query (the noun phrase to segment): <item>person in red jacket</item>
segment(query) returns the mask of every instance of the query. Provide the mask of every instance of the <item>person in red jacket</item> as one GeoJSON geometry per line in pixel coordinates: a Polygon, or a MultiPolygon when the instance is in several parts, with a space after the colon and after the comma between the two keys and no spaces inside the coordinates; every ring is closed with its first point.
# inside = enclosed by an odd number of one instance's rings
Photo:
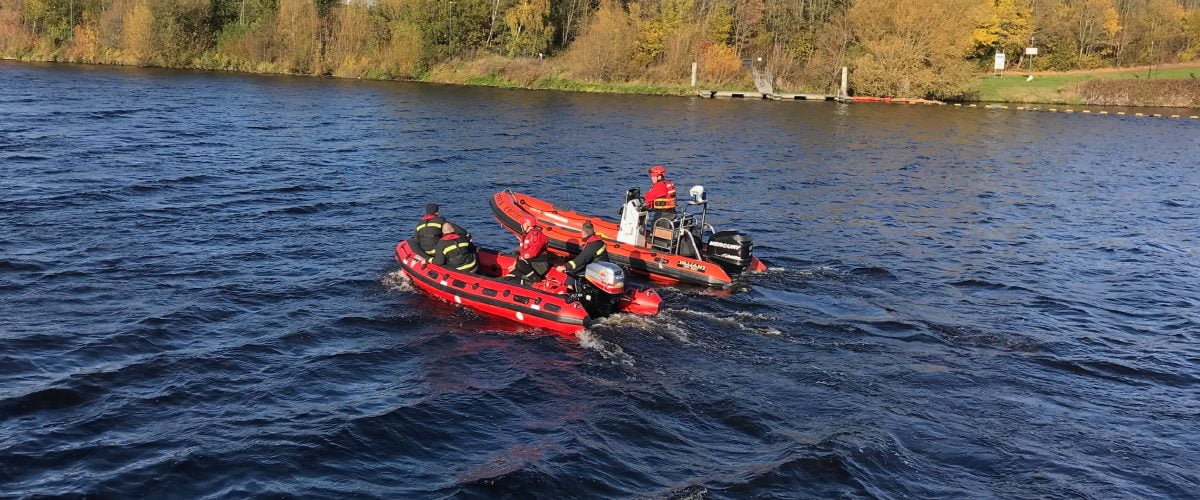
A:
{"type": "Polygon", "coordinates": [[[519,249],[519,258],[505,278],[518,279],[522,284],[529,285],[540,281],[550,269],[549,256],[546,252],[548,241],[546,237],[535,223],[534,218],[526,216],[521,223],[521,228],[524,234],[521,239],[519,249]]]}
{"type": "Polygon", "coordinates": [[[645,205],[651,212],[649,223],[652,227],[654,222],[661,218],[667,218],[674,221],[676,213],[676,187],[671,181],[667,180],[665,168],[659,165],[651,166],[649,173],[653,185],[645,194],[645,205]]]}

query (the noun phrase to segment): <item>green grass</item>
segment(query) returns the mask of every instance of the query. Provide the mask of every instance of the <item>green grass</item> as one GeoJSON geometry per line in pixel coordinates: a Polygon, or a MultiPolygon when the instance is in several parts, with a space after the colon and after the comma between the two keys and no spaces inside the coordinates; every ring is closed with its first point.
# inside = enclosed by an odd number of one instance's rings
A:
{"type": "Polygon", "coordinates": [[[457,83],[465,85],[474,85],[507,88],[516,88],[581,92],[668,95],[688,95],[697,91],[690,87],[678,85],[664,85],[633,83],[590,82],[570,79],[557,76],[547,76],[539,79],[531,85],[526,85],[506,78],[502,75],[494,72],[484,75],[464,77],[459,82],[431,80],[440,83],[457,83]]]}
{"type": "Polygon", "coordinates": [[[520,85],[505,78],[499,74],[494,72],[485,75],[468,77],[461,84],[468,85],[485,86],[510,88],[519,87],[520,85]]]}
{"type": "Polygon", "coordinates": [[[569,91],[640,94],[677,95],[691,94],[696,91],[690,87],[681,86],[629,83],[586,82],[557,77],[547,77],[536,81],[532,88],[569,91]]]}
{"type": "MultiPolygon", "coordinates": [[[[1080,104],[1081,100],[1074,88],[1085,81],[1096,79],[1121,79],[1146,78],[1147,74],[1145,69],[1140,70],[1101,70],[1086,72],[1035,74],[1034,80],[1026,82],[1026,74],[1017,74],[1011,71],[1003,77],[985,76],[979,80],[979,100],[993,102],[1080,104]]],[[[1189,78],[1192,73],[1200,79],[1200,65],[1189,67],[1176,67],[1154,70],[1152,74],[1154,79],[1189,78]]]]}

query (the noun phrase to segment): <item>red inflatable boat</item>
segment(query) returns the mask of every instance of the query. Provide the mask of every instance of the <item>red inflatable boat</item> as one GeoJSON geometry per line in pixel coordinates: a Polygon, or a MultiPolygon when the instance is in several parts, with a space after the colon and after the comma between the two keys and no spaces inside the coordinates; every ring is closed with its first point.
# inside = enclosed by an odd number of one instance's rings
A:
{"type": "Polygon", "coordinates": [[[432,264],[413,251],[409,241],[402,241],[396,245],[396,258],[403,272],[420,289],[438,298],[492,315],[563,334],[572,335],[602,316],[616,312],[650,315],[658,313],[660,298],[653,290],[625,286],[623,274],[618,266],[589,265],[587,279],[575,290],[565,284],[569,281],[564,273],[552,270],[546,279],[530,287],[499,279],[515,262],[514,258],[495,251],[481,248],[476,251],[479,267],[477,273],[467,273],[432,264]]]}
{"type": "MultiPolygon", "coordinates": [[[[550,251],[571,257],[581,250],[581,227],[584,221],[591,221],[597,234],[605,240],[610,260],[635,271],[647,274],[654,280],[669,283],[680,282],[715,287],[726,287],[732,284],[734,276],[747,271],[766,271],[766,266],[751,254],[753,245],[748,236],[736,231],[715,232],[701,220],[688,236],[692,238],[688,252],[679,252],[674,244],[666,248],[617,242],[616,237],[620,229],[618,224],[599,218],[556,207],[548,202],[526,195],[505,190],[492,196],[491,205],[494,215],[501,225],[519,237],[523,234],[519,222],[526,216],[533,217],[544,230],[550,251]],[[708,233],[713,233],[704,242],[698,241],[708,233]],[[699,233],[702,237],[697,239],[691,234],[699,233]]],[[[681,231],[668,225],[665,229],[668,235],[674,233],[677,242],[681,231]]]]}

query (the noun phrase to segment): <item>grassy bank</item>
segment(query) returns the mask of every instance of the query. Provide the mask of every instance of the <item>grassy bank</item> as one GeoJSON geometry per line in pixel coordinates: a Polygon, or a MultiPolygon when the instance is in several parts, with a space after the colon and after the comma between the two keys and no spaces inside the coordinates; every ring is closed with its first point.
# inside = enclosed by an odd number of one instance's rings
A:
{"type": "Polygon", "coordinates": [[[588,92],[659,95],[692,95],[696,89],[686,85],[668,82],[628,81],[600,81],[581,78],[572,74],[569,68],[556,59],[516,58],[491,55],[467,60],[457,60],[440,63],[415,79],[425,82],[510,88],[588,92]]]}
{"type": "MultiPolygon", "coordinates": [[[[979,100],[993,102],[1067,104],[1106,104],[1109,99],[1094,92],[1082,92],[1087,82],[1097,80],[1132,80],[1138,82],[1147,82],[1147,67],[1132,69],[1109,68],[1085,71],[1035,73],[1033,81],[1026,81],[1026,74],[1013,72],[1001,77],[986,76],[979,79],[979,100]]],[[[1158,67],[1151,71],[1152,81],[1178,79],[1183,80],[1200,79],[1200,64],[1189,64],[1158,67]]],[[[1135,102],[1127,105],[1148,106],[1163,106],[1154,102],[1135,102]]],[[[1183,106],[1200,106],[1200,102],[1192,102],[1183,106]]]]}

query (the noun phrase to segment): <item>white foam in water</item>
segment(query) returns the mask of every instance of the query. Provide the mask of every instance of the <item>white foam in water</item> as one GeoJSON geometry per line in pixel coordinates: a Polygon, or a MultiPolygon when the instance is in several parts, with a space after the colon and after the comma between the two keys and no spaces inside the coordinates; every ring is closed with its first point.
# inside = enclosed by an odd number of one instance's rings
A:
{"type": "Polygon", "coordinates": [[[380,282],[390,291],[407,292],[413,292],[417,290],[412,283],[411,279],[406,276],[402,271],[398,270],[384,275],[380,282]]]}
{"type": "Polygon", "coordinates": [[[628,368],[634,367],[634,361],[632,357],[625,353],[621,347],[613,343],[605,341],[588,329],[584,329],[577,333],[581,347],[593,350],[597,352],[603,357],[628,368]]]}
{"type": "Polygon", "coordinates": [[[660,314],[653,316],[647,316],[624,313],[617,313],[601,319],[592,327],[611,328],[629,328],[667,335],[686,342],[689,337],[688,333],[678,322],[666,315],[660,314]]]}
{"type": "Polygon", "coordinates": [[[729,315],[723,315],[719,316],[713,313],[688,309],[669,309],[668,313],[680,316],[687,316],[699,318],[703,320],[710,321],[738,328],[746,331],[763,335],[769,335],[774,336],[783,334],[780,330],[769,327],[760,327],[748,326],[743,323],[750,321],[775,321],[776,319],[765,315],[742,312],[735,312],[729,315]]]}

